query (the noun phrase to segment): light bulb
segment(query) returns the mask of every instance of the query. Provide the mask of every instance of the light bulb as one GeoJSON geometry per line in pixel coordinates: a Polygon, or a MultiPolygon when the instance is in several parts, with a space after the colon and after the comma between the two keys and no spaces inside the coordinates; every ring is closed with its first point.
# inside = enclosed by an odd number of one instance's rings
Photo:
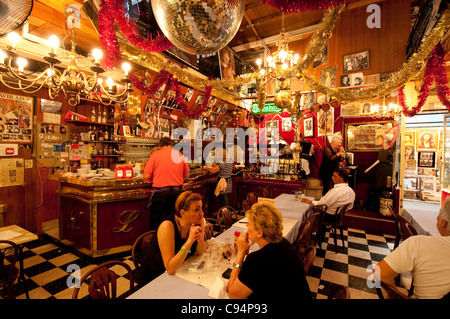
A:
{"type": "Polygon", "coordinates": [[[99,49],[94,49],[92,52],[92,53],[94,57],[94,63],[98,64],[99,62],[100,64],[100,59],[102,58],[103,54],[101,50],[99,49]]]}
{"type": "Polygon", "coordinates": [[[107,82],[107,84],[110,90],[112,90],[112,87],[114,83],[111,77],[108,77],[107,82]]]}
{"type": "Polygon", "coordinates": [[[102,84],[102,80],[103,82],[102,78],[100,78],[97,80],[98,84],[102,84]]]}
{"type": "Polygon", "coordinates": [[[272,56],[269,56],[267,59],[267,60],[270,65],[273,60],[272,56]]]}
{"type": "Polygon", "coordinates": [[[125,62],[122,64],[122,68],[124,72],[124,75],[127,76],[129,71],[130,71],[131,67],[129,63],[125,62]]]}
{"type": "Polygon", "coordinates": [[[49,39],[48,43],[51,49],[51,53],[55,53],[56,48],[60,47],[59,46],[59,39],[55,36],[57,35],[52,35],[49,39]]]}
{"type": "Polygon", "coordinates": [[[261,75],[265,75],[265,69],[261,69],[260,72],[261,75]]]}
{"type": "Polygon", "coordinates": [[[4,64],[5,61],[4,61],[7,56],[6,53],[1,50],[0,51],[0,64],[4,64]]]}
{"type": "Polygon", "coordinates": [[[15,32],[10,32],[8,35],[8,40],[10,41],[12,49],[13,48],[15,48],[17,43],[19,42],[20,38],[20,36],[15,32]]]}
{"type": "Polygon", "coordinates": [[[285,60],[287,56],[287,52],[283,50],[281,51],[280,51],[279,55],[282,62],[284,62],[284,60],[285,60]]]}
{"type": "Polygon", "coordinates": [[[24,70],[24,68],[27,64],[27,60],[23,58],[21,58],[21,57],[17,59],[18,70],[19,72],[23,72],[24,70]]]}
{"type": "Polygon", "coordinates": [[[258,68],[260,68],[262,61],[261,59],[257,59],[256,64],[257,62],[258,68]]]}
{"type": "Polygon", "coordinates": [[[284,70],[288,68],[288,67],[287,63],[283,63],[282,65],[282,69],[284,69],[284,70]]]}

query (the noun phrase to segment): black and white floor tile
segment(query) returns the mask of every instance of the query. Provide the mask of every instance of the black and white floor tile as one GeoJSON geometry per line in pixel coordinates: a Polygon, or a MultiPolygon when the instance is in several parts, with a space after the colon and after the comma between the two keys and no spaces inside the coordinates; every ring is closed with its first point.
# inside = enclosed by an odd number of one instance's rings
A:
{"type": "MultiPolygon", "coordinates": [[[[370,288],[368,281],[371,274],[370,265],[374,265],[380,261],[393,250],[394,237],[390,235],[372,235],[356,229],[344,230],[345,249],[342,245],[342,241],[338,235],[338,253],[335,252],[334,239],[327,233],[322,245],[323,250],[317,249],[317,254],[312,267],[307,274],[307,279],[314,298],[319,299],[327,298],[329,291],[337,284],[349,287],[351,299],[378,299],[375,288],[370,288]]],[[[60,245],[48,238],[44,238],[25,244],[24,253],[24,271],[30,299],[68,299],[72,298],[73,289],[68,287],[69,274],[68,269],[69,265],[77,265],[80,269],[82,275],[91,268],[106,260],[93,260],[79,256],[68,248],[60,245]]],[[[118,295],[125,293],[129,287],[128,276],[121,267],[114,269],[119,275],[118,295]]],[[[17,299],[26,299],[23,286],[16,284],[16,293],[17,299]]],[[[135,269],[129,255],[114,257],[123,261],[135,269]]],[[[79,299],[87,295],[87,289],[81,289],[79,299]]],[[[4,297],[1,290],[0,299],[4,297]]]]}

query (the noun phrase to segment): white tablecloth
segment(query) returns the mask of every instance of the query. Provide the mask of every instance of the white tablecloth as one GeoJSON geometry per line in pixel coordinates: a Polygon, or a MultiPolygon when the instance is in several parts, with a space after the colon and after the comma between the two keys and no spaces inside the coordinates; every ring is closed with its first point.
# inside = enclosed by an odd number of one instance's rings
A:
{"type": "Polygon", "coordinates": [[[414,227],[417,231],[419,235],[440,236],[440,234],[437,228],[437,217],[439,213],[440,205],[439,203],[433,203],[413,201],[404,200],[404,208],[402,214],[414,227]]]}

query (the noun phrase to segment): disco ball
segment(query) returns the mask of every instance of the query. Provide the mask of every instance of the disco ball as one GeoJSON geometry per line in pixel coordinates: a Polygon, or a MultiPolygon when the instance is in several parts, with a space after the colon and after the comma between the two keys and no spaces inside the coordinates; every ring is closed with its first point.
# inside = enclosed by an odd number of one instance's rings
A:
{"type": "Polygon", "coordinates": [[[244,12],[244,0],[211,0],[207,1],[191,0],[187,1],[179,0],[152,0],[151,2],[153,13],[160,28],[166,37],[179,49],[187,53],[195,55],[204,55],[216,52],[226,46],[236,33],[240,25],[244,12]]]}

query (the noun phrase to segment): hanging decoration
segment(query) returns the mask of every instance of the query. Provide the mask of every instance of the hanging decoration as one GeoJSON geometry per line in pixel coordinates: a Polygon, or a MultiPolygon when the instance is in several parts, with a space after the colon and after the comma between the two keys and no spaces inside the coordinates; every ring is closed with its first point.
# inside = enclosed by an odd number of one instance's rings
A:
{"type": "Polygon", "coordinates": [[[135,76],[130,74],[130,79],[132,80],[135,87],[139,90],[147,94],[149,98],[158,91],[161,86],[165,83],[167,83],[169,88],[172,88],[176,93],[175,97],[178,105],[185,115],[193,119],[199,118],[201,115],[207,108],[211,95],[211,86],[205,86],[205,96],[202,105],[196,109],[192,110],[187,106],[183,96],[180,90],[178,79],[171,74],[167,70],[162,70],[159,76],[155,80],[149,87],[145,87],[144,83],[135,76]]]}
{"type": "Polygon", "coordinates": [[[301,12],[318,10],[322,10],[337,6],[343,4],[346,0],[261,0],[262,3],[265,3],[281,11],[286,12],[301,12]]]}
{"type": "Polygon", "coordinates": [[[173,45],[164,35],[159,34],[154,38],[148,39],[138,34],[138,31],[125,16],[125,0],[103,0],[101,4],[101,9],[98,16],[99,26],[99,38],[102,44],[104,51],[107,53],[103,63],[105,68],[109,70],[113,68],[120,56],[120,48],[114,29],[114,22],[115,20],[125,38],[130,44],[148,52],[161,52],[170,49],[173,45]]]}
{"type": "Polygon", "coordinates": [[[431,53],[431,57],[427,60],[423,82],[419,92],[418,98],[419,102],[415,107],[409,108],[406,105],[405,100],[404,85],[398,91],[398,97],[399,103],[402,108],[402,112],[406,117],[411,117],[417,114],[421,109],[426,101],[430,91],[434,76],[440,101],[450,110],[449,92],[446,68],[445,69],[444,50],[442,46],[439,42],[438,44],[431,53]]]}

